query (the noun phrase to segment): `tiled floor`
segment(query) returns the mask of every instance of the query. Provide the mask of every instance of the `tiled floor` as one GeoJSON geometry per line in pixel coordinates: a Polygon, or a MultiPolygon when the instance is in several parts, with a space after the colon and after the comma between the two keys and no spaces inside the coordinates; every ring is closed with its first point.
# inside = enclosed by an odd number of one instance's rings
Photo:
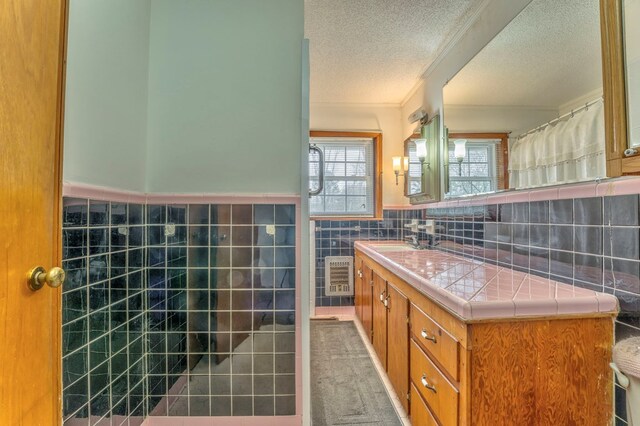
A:
{"type": "Polygon", "coordinates": [[[412,426],[408,415],[402,406],[394,391],[383,367],[378,359],[373,347],[371,343],[368,339],[362,326],[353,313],[353,306],[346,310],[344,306],[341,310],[337,309],[334,311],[324,311],[320,310],[321,314],[312,317],[316,319],[334,318],[343,321],[353,321],[368,352],[390,398],[394,407],[404,426],[412,426]]]}

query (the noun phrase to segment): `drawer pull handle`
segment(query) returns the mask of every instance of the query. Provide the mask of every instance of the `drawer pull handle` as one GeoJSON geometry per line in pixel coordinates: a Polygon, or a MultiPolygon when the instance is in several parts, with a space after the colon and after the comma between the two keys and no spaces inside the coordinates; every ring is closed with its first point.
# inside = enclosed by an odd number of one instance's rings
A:
{"type": "Polygon", "coordinates": [[[425,329],[422,329],[421,334],[421,335],[424,339],[432,341],[433,343],[437,343],[437,340],[435,335],[430,336],[425,329]]]}
{"type": "Polygon", "coordinates": [[[434,393],[437,393],[436,387],[432,385],[429,384],[426,378],[426,374],[423,374],[421,380],[423,386],[428,389],[434,393]]]}
{"type": "Polygon", "coordinates": [[[384,303],[385,298],[384,297],[384,293],[386,292],[382,291],[384,292],[381,292],[379,297],[380,301],[384,303]]]}

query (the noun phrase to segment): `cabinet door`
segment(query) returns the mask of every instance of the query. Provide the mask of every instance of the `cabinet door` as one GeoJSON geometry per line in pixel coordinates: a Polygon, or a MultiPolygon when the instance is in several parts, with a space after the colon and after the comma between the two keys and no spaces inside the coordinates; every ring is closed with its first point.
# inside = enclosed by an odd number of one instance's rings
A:
{"type": "Polygon", "coordinates": [[[363,287],[362,289],[363,277],[364,277],[362,269],[363,262],[361,257],[357,256],[356,255],[354,263],[354,290],[355,294],[354,301],[356,315],[362,324],[363,320],[362,314],[363,310],[362,302],[363,304],[363,287]]]}
{"type": "Polygon", "coordinates": [[[362,296],[362,323],[363,327],[367,333],[370,342],[372,340],[373,320],[373,272],[363,261],[362,296]]]}
{"type": "Polygon", "coordinates": [[[409,302],[408,298],[389,282],[387,285],[387,290],[388,294],[387,299],[388,316],[387,331],[387,370],[390,381],[395,391],[405,410],[409,409],[407,397],[409,390],[409,329],[408,325],[409,311],[409,302]]]}
{"type": "Polygon", "coordinates": [[[386,281],[375,273],[374,270],[373,275],[373,346],[383,367],[386,371],[387,365],[387,296],[386,281]]]}

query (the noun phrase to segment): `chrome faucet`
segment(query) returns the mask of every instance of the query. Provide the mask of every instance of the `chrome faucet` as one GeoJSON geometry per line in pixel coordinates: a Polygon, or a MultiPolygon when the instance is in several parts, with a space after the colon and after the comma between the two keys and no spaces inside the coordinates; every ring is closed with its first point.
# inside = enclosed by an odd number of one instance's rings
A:
{"type": "Polygon", "coordinates": [[[417,235],[413,234],[411,235],[405,236],[405,240],[414,248],[418,249],[422,249],[423,247],[421,246],[419,241],[417,235]]]}

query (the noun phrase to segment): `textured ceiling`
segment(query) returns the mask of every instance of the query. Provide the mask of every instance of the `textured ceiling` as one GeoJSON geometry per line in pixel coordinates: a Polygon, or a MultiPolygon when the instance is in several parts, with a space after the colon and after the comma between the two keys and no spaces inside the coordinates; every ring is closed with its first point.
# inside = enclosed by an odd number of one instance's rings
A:
{"type": "Polygon", "coordinates": [[[481,0],[306,0],[305,5],[305,35],[310,41],[311,83],[311,102],[362,103],[400,103],[418,81],[421,74],[465,22],[481,0]]]}
{"type": "Polygon", "coordinates": [[[444,92],[445,104],[456,105],[499,105],[556,108],[602,87],[599,15],[599,0],[534,0],[500,33],[445,86],[444,92]]]}

